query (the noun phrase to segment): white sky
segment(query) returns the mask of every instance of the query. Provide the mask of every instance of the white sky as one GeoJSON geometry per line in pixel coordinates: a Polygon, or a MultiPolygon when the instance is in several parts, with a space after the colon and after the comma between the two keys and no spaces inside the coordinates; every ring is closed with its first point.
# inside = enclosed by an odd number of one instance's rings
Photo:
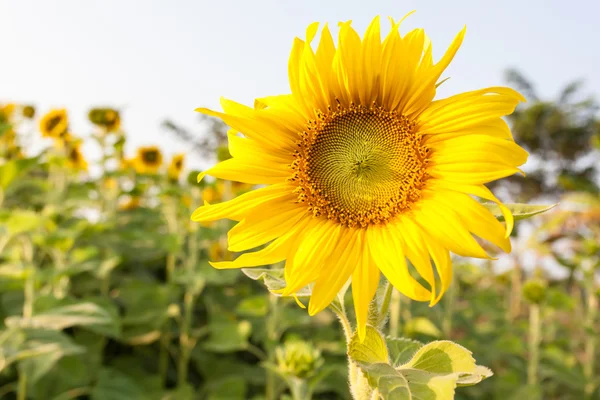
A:
{"type": "MultiPolygon", "coordinates": [[[[439,57],[463,25],[467,24],[467,35],[463,45],[445,76],[452,76],[439,93],[444,96],[481,87],[503,84],[503,70],[510,66],[518,68],[534,82],[542,95],[553,96],[566,83],[574,79],[585,79],[588,93],[599,95],[600,91],[600,54],[596,42],[600,37],[600,1],[592,0],[506,0],[500,1],[464,0],[440,1],[358,0],[295,0],[291,1],[259,0],[198,1],[38,0],[0,0],[0,103],[9,101],[34,103],[42,113],[53,107],[66,107],[71,115],[73,132],[86,137],[92,129],[86,120],[87,110],[92,105],[109,105],[124,109],[124,127],[129,135],[129,151],[142,144],[162,144],[169,152],[185,150],[185,146],[173,139],[160,128],[161,121],[168,117],[190,128],[197,127],[194,109],[199,106],[217,107],[220,95],[251,105],[255,97],[289,92],[287,77],[287,60],[294,36],[304,37],[307,24],[316,21],[329,22],[334,31],[338,21],[351,19],[362,34],[374,15],[401,17],[415,8],[418,12],[407,20],[403,28],[424,27],[434,44],[434,56],[439,57]]],[[[201,165],[201,160],[195,159],[190,164],[201,165]]]]}

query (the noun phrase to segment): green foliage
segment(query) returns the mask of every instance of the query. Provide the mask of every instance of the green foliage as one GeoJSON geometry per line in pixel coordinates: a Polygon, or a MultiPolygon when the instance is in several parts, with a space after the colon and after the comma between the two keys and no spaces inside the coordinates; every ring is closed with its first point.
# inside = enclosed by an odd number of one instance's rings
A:
{"type": "Polygon", "coordinates": [[[459,345],[449,341],[438,341],[423,345],[413,341],[400,339],[392,339],[394,360],[391,360],[384,337],[373,327],[368,326],[366,337],[362,343],[356,334],[349,345],[349,355],[360,367],[373,391],[383,399],[395,399],[399,400],[418,398],[426,400],[434,400],[453,399],[456,386],[467,386],[476,384],[491,376],[492,372],[487,368],[475,365],[475,361],[471,356],[471,352],[459,345]],[[407,361],[402,363],[394,362],[399,358],[408,353],[413,353],[407,361]]]}

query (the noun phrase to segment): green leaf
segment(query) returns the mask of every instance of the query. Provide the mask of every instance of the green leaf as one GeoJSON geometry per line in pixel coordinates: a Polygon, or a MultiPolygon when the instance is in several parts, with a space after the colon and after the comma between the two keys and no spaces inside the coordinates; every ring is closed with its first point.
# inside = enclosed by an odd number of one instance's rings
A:
{"type": "MultiPolygon", "coordinates": [[[[519,203],[512,203],[510,204],[504,204],[511,212],[513,215],[515,220],[519,220],[526,219],[538,214],[543,213],[550,210],[558,205],[558,203],[551,205],[534,205],[519,203]]],[[[498,220],[503,221],[504,219],[503,215],[498,205],[494,203],[482,203],[498,220]]]]}
{"type": "Polygon", "coordinates": [[[202,344],[203,349],[215,352],[229,352],[247,349],[248,341],[252,327],[250,323],[244,320],[240,321],[232,321],[225,319],[220,319],[215,321],[211,321],[209,325],[210,335],[202,344]]]}
{"type": "Polygon", "coordinates": [[[98,381],[91,393],[91,400],[144,400],[145,398],[142,388],[136,384],[134,380],[129,377],[125,374],[115,369],[109,368],[104,368],[99,371],[98,381]]]}
{"type": "Polygon", "coordinates": [[[415,399],[426,400],[453,400],[456,386],[464,386],[473,385],[492,375],[491,370],[476,365],[470,351],[459,345],[449,341],[437,341],[424,345],[416,342],[392,338],[387,340],[395,347],[391,354],[406,359],[406,353],[416,350],[413,356],[406,362],[396,368],[387,361],[387,347],[384,353],[381,349],[383,339],[380,333],[371,327],[366,333],[370,340],[365,339],[364,344],[356,343],[359,339],[354,337],[350,345],[349,356],[358,364],[364,373],[371,387],[382,399],[407,400],[415,399]],[[385,353],[386,360],[382,359],[385,353]]]}
{"type": "Polygon", "coordinates": [[[417,317],[409,320],[405,325],[404,332],[407,336],[412,336],[416,334],[420,334],[436,338],[440,337],[442,334],[432,321],[424,317],[417,317]]]}
{"type": "Polygon", "coordinates": [[[25,232],[31,231],[35,229],[40,226],[43,219],[43,217],[36,213],[32,211],[26,210],[11,210],[10,214],[5,222],[5,226],[8,230],[9,234],[14,235],[25,232]]]}
{"type": "MultiPolygon", "coordinates": [[[[255,268],[242,268],[242,271],[245,275],[254,280],[258,280],[263,282],[270,292],[277,291],[283,289],[286,285],[284,277],[284,269],[255,268]]],[[[312,284],[299,290],[296,295],[300,297],[309,297],[312,292],[312,284]]]]}
{"type": "Polygon", "coordinates": [[[15,360],[19,360],[19,364],[23,372],[25,372],[29,378],[29,384],[33,385],[36,382],[52,369],[60,359],[66,356],[76,354],[83,353],[86,349],[77,345],[70,339],[70,337],[59,331],[54,331],[31,329],[22,330],[25,334],[26,340],[20,347],[18,352],[13,356],[15,360]]]}
{"type": "Polygon", "coordinates": [[[269,307],[267,297],[264,295],[257,295],[255,296],[247,297],[242,300],[237,306],[236,311],[239,315],[250,317],[263,317],[267,315],[269,307]]]}
{"type": "Polygon", "coordinates": [[[388,346],[391,364],[394,366],[397,366],[405,363],[409,361],[419,348],[423,347],[423,343],[415,340],[404,338],[400,338],[386,337],[387,346],[388,346]]]}
{"type": "Polygon", "coordinates": [[[243,377],[230,377],[228,378],[210,382],[206,387],[208,393],[207,400],[217,400],[240,399],[246,398],[246,383],[243,377]]]}
{"type": "Polygon", "coordinates": [[[5,190],[15,179],[32,167],[38,163],[38,156],[33,158],[14,160],[9,161],[0,167],[0,187],[5,190]]]}
{"type": "Polygon", "coordinates": [[[354,360],[358,362],[373,363],[387,363],[389,360],[388,352],[385,340],[379,331],[367,324],[366,330],[366,334],[363,342],[361,342],[357,332],[354,334],[348,347],[348,355],[354,360]]]}
{"type": "Polygon", "coordinates": [[[103,333],[107,333],[118,337],[119,329],[114,314],[99,305],[92,302],[82,302],[70,305],[57,307],[38,314],[30,318],[26,318],[14,316],[6,318],[5,323],[7,327],[32,328],[39,328],[57,330],[62,330],[69,327],[76,326],[102,326],[108,329],[102,329],[103,333]]]}

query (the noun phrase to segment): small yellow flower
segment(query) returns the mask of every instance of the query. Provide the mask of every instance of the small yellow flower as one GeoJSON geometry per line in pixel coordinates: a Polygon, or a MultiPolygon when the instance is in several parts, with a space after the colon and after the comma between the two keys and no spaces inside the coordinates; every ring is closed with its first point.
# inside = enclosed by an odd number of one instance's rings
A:
{"type": "Polygon", "coordinates": [[[172,159],[170,164],[168,168],[168,177],[173,181],[178,181],[184,165],[185,154],[176,154],[172,159]]]}
{"type": "Polygon", "coordinates": [[[67,113],[65,109],[55,109],[43,116],[40,122],[40,130],[43,137],[59,138],[67,133],[68,129],[68,120],[67,113]]]}
{"type": "Polygon", "coordinates": [[[449,287],[453,275],[450,252],[467,257],[490,258],[473,235],[493,243],[508,253],[511,249],[510,238],[514,217],[484,184],[518,173],[529,155],[515,142],[503,117],[511,113],[524,96],[507,87],[491,87],[434,100],[441,77],[461,45],[466,30],[461,30],[441,59],[434,63],[431,41],[420,28],[401,35],[399,22],[391,20],[391,30],[382,41],[379,17],[373,20],[362,39],[348,21],[340,24],[337,47],[326,24],[321,31],[318,47],[311,45],[318,31],[318,23],[309,25],[305,40],[295,38],[288,65],[291,93],[256,99],[253,108],[222,98],[223,113],[203,108],[197,111],[220,118],[234,130],[229,133],[229,150],[232,156],[200,175],[266,186],[221,204],[205,205],[196,210],[191,219],[201,222],[225,218],[240,221],[228,234],[229,251],[240,252],[258,248],[231,262],[211,263],[215,268],[235,268],[274,264],[285,260],[286,287],[281,294],[290,295],[313,283],[308,311],[311,316],[327,307],[347,281],[351,281],[359,337],[365,338],[369,305],[375,295],[382,275],[396,288],[411,299],[436,304],[449,287]],[[505,226],[472,196],[496,202],[504,214],[505,226]],[[422,283],[412,276],[407,258],[423,279],[422,283]]]}
{"type": "Polygon", "coordinates": [[[135,168],[138,173],[143,174],[156,174],[161,166],[162,166],[163,158],[162,154],[160,150],[157,146],[149,146],[147,147],[142,147],[138,149],[137,156],[135,160],[135,168]]]}
{"type": "Polygon", "coordinates": [[[88,167],[88,164],[81,150],[81,144],[80,140],[75,142],[70,142],[67,147],[67,167],[77,170],[83,170],[87,171],[88,167]]]}

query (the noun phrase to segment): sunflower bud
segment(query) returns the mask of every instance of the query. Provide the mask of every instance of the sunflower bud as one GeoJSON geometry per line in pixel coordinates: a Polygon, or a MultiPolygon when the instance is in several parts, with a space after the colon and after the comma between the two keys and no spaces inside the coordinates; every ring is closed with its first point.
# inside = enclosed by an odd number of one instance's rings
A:
{"type": "Polygon", "coordinates": [[[319,350],[310,343],[299,340],[287,340],[284,345],[276,348],[275,352],[278,369],[284,374],[293,376],[299,378],[307,378],[315,375],[316,371],[320,368],[324,361],[319,350]]]}
{"type": "Polygon", "coordinates": [[[523,287],[523,295],[527,301],[533,304],[538,304],[542,303],[545,299],[547,294],[547,286],[545,282],[541,280],[535,279],[526,282],[523,287]]]}
{"type": "Polygon", "coordinates": [[[35,107],[31,105],[24,105],[22,109],[22,116],[28,119],[33,119],[35,115],[36,111],[35,107]]]}
{"type": "Polygon", "coordinates": [[[88,118],[92,124],[105,128],[109,132],[118,130],[120,126],[120,114],[117,110],[110,108],[95,108],[90,110],[88,114],[88,118]]]}

